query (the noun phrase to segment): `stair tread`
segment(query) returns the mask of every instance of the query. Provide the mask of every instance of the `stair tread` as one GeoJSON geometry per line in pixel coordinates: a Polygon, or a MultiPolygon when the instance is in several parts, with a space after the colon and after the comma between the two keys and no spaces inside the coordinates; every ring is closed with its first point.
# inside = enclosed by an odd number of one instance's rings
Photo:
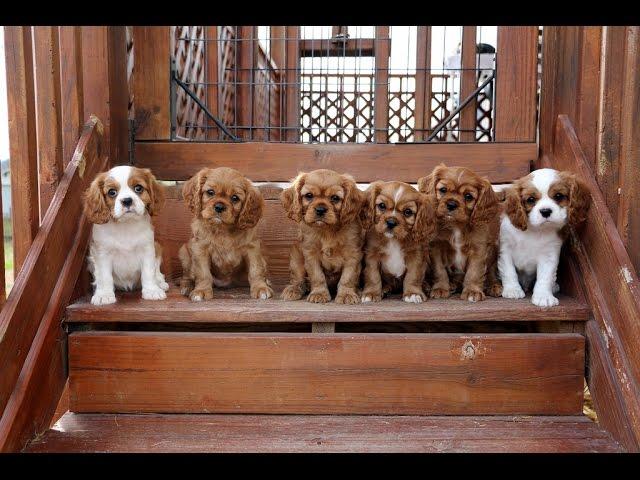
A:
{"type": "Polygon", "coordinates": [[[96,306],[90,304],[88,296],[67,307],[67,322],[91,323],[95,322],[174,323],[203,323],[338,322],[485,321],[587,321],[591,310],[586,304],[565,295],[558,295],[561,304],[552,308],[541,308],[532,304],[529,296],[523,299],[489,298],[479,303],[461,301],[458,294],[449,299],[431,299],[419,305],[404,302],[398,294],[374,304],[343,305],[332,302],[327,304],[314,304],[303,300],[290,302],[278,299],[281,288],[276,288],[274,299],[264,300],[251,299],[247,288],[216,289],[213,301],[194,302],[182,295],[177,287],[172,287],[167,293],[167,299],[162,301],[142,300],[139,292],[117,292],[117,304],[96,306]]]}
{"type": "Polygon", "coordinates": [[[312,415],[273,415],[103,414],[75,414],[68,411],[52,428],[36,439],[26,448],[27,452],[237,452],[517,452],[575,453],[580,452],[622,452],[622,448],[607,432],[584,416],[368,416],[312,415]]]}

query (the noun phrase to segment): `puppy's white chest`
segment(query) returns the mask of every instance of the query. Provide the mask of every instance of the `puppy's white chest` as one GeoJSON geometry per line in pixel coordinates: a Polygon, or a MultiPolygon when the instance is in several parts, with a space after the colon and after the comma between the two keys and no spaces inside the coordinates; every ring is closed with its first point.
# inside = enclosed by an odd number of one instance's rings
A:
{"type": "Polygon", "coordinates": [[[404,253],[399,243],[396,239],[389,240],[385,246],[384,253],[385,255],[382,261],[382,265],[385,271],[396,277],[402,276],[406,270],[406,266],[404,257],[404,253]]]}
{"type": "Polygon", "coordinates": [[[467,257],[463,254],[462,250],[463,244],[461,231],[455,228],[451,240],[451,244],[454,250],[454,260],[453,264],[456,270],[460,271],[464,271],[466,264],[467,257]]]}

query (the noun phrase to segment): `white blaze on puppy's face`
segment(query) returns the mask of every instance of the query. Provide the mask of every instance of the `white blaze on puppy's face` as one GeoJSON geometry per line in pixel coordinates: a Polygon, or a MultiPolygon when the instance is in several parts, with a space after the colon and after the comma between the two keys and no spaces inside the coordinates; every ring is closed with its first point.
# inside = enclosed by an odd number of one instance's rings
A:
{"type": "Polygon", "coordinates": [[[531,183],[539,193],[539,198],[531,209],[528,214],[529,224],[533,227],[539,227],[545,225],[553,226],[557,228],[565,225],[568,215],[568,210],[567,206],[562,204],[562,200],[567,195],[561,193],[562,197],[552,198],[554,196],[558,195],[558,183],[561,180],[556,170],[546,168],[535,171],[531,173],[531,183]]]}
{"type": "Polygon", "coordinates": [[[113,218],[117,221],[126,221],[131,218],[145,214],[146,206],[140,195],[144,193],[147,187],[136,181],[132,176],[133,168],[128,166],[118,166],[111,169],[108,173],[108,180],[112,180],[115,182],[104,182],[108,188],[107,194],[114,199],[113,212],[113,218]],[[134,182],[134,186],[129,184],[134,182]]]}

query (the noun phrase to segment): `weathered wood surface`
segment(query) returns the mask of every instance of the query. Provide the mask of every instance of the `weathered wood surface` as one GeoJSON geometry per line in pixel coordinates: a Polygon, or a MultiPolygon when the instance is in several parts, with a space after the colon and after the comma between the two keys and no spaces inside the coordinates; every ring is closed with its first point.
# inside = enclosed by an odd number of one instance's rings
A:
{"type": "MultiPolygon", "coordinates": [[[[107,160],[103,153],[102,138],[102,126],[97,118],[93,118],[85,127],[73,160],[67,167],[45,217],[4,307],[0,313],[0,364],[3,370],[0,379],[0,410],[4,412],[2,422],[3,426],[13,423],[15,411],[5,408],[12,395],[19,394],[21,388],[31,388],[20,383],[21,370],[30,375],[43,373],[35,371],[29,372],[33,365],[24,362],[39,349],[47,356],[55,351],[49,342],[55,342],[52,331],[60,328],[60,314],[64,307],[66,296],[75,284],[75,278],[82,264],[83,249],[77,250],[72,268],[64,265],[74,248],[79,247],[77,236],[87,231],[81,227],[83,221],[81,195],[97,173],[105,168],[107,160]],[[52,303],[33,300],[50,298],[52,303]],[[66,276],[61,277],[61,272],[67,272],[66,276]]],[[[8,428],[3,428],[0,441],[7,442],[8,428]]],[[[49,391],[49,399],[55,404],[54,391],[49,391]]]]}
{"type": "Polygon", "coordinates": [[[386,144],[388,140],[389,110],[389,79],[390,31],[389,26],[375,26],[375,57],[374,116],[375,142],[379,144],[386,144]]]}
{"type": "Polygon", "coordinates": [[[84,103],[82,82],[83,78],[82,71],[82,38],[81,27],[77,26],[59,26],[60,53],[61,97],[62,119],[63,163],[65,168],[71,160],[84,124],[84,103]]]}
{"type": "Polygon", "coordinates": [[[150,168],[158,178],[169,180],[186,180],[203,167],[233,166],[254,181],[289,181],[300,172],[323,168],[349,173],[359,182],[367,182],[377,180],[416,182],[418,178],[431,172],[434,167],[443,162],[450,166],[468,166],[479,174],[488,176],[493,183],[509,182],[529,173],[530,162],[538,157],[536,143],[444,144],[317,144],[241,143],[157,142],[135,142],[135,165],[150,168]]]}
{"type": "Polygon", "coordinates": [[[584,367],[584,337],[577,334],[387,334],[249,333],[169,332],[107,332],[89,331],[69,334],[70,411],[117,413],[275,413],[298,414],[579,414],[582,410],[584,367]]]}
{"type": "MultiPolygon", "coordinates": [[[[463,26],[462,31],[462,41],[460,83],[460,103],[466,99],[478,86],[476,43],[476,26],[463,26]]],[[[475,96],[460,113],[459,122],[459,138],[461,142],[474,142],[477,110],[477,102],[475,96]]]]}
{"type": "Polygon", "coordinates": [[[520,417],[491,416],[477,417],[372,416],[212,415],[128,415],[67,413],[50,431],[30,444],[26,452],[84,452],[161,453],[252,452],[273,453],[358,452],[439,453],[448,452],[489,453],[561,453],[620,452],[621,448],[603,429],[583,416],[520,417]]]}

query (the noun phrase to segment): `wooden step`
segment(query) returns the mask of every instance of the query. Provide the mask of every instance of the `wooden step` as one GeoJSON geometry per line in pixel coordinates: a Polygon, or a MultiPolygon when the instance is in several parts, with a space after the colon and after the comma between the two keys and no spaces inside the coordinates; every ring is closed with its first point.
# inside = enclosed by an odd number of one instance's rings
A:
{"type": "Polygon", "coordinates": [[[195,302],[180,294],[177,288],[171,287],[166,300],[160,301],[141,300],[140,292],[117,293],[118,303],[104,306],[92,306],[88,296],[67,308],[67,323],[108,323],[117,322],[140,323],[258,323],[371,322],[449,322],[472,321],[550,321],[583,322],[589,319],[590,310],[588,306],[570,297],[559,295],[560,305],[552,308],[541,308],[532,304],[529,297],[523,299],[487,298],[484,302],[474,303],[460,300],[459,294],[447,300],[431,299],[421,304],[412,304],[402,301],[398,294],[375,304],[343,305],[332,303],[315,305],[304,300],[289,302],[276,298],[282,288],[276,288],[276,297],[265,301],[251,299],[247,288],[215,289],[213,301],[195,302]]]}
{"type": "Polygon", "coordinates": [[[138,453],[237,452],[285,453],[290,452],[314,453],[319,452],[403,452],[410,453],[469,452],[577,453],[594,452],[622,452],[621,447],[600,427],[583,416],[506,417],[500,416],[465,417],[385,416],[304,416],[282,415],[148,415],[80,414],[66,413],[48,432],[36,439],[26,448],[26,452],[134,452],[138,453]]]}
{"type": "Polygon", "coordinates": [[[203,413],[468,415],[509,414],[573,415],[582,412],[584,365],[584,336],[577,334],[370,334],[160,332],[88,331],[69,334],[70,411],[89,413],[203,413]]]}

